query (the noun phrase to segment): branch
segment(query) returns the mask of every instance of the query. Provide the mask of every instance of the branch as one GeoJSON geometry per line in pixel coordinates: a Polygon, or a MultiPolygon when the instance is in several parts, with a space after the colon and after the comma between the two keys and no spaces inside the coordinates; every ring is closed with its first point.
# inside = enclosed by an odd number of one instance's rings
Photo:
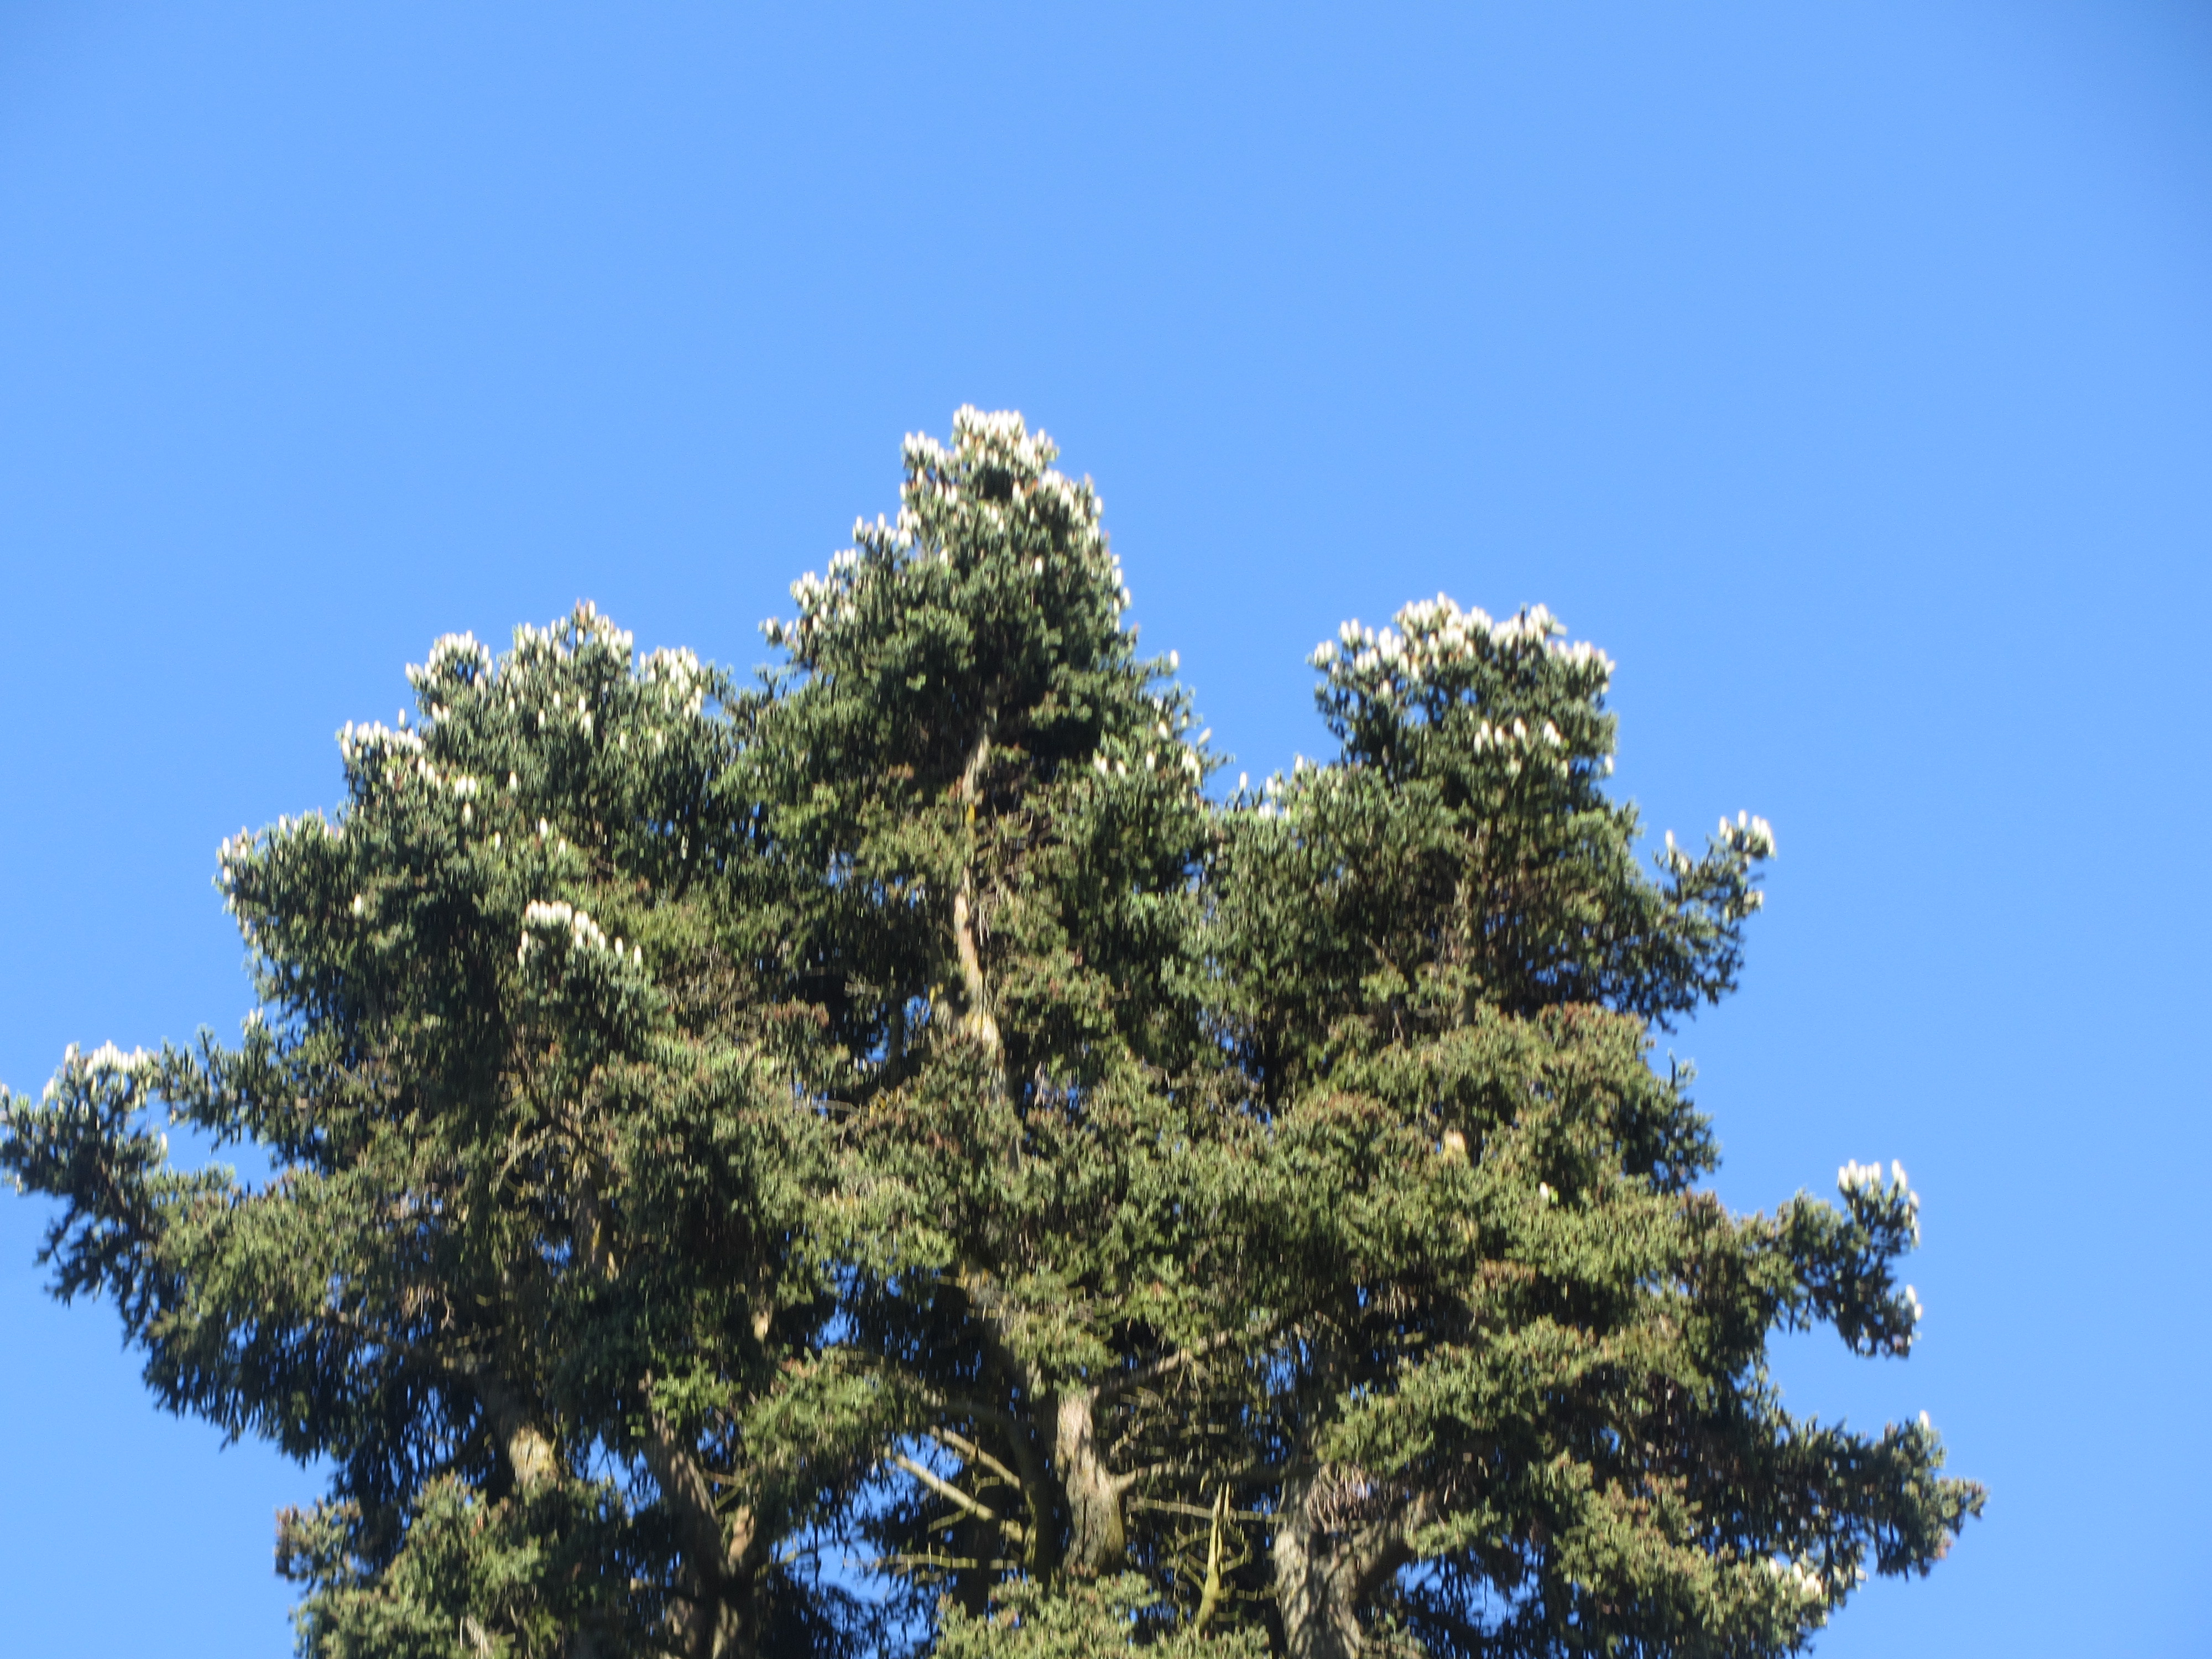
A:
{"type": "Polygon", "coordinates": [[[336,1332],[356,1342],[377,1347],[401,1359],[474,1385],[482,1364],[465,1356],[449,1357],[398,1336],[379,1330],[343,1310],[325,1304],[308,1316],[308,1322],[336,1332]]]}
{"type": "Polygon", "coordinates": [[[1218,1607],[1223,1589],[1221,1551],[1223,1529],[1228,1510],[1229,1488],[1224,1483],[1219,1489],[1211,1514],[1206,1565],[1200,1601],[1192,1624],[1194,1632],[1202,1634],[1218,1607]]]}
{"type": "MultiPolygon", "coordinates": [[[[1124,1479],[1134,1482],[1166,1475],[1193,1475],[1203,1473],[1207,1480],[1223,1480],[1240,1488],[1275,1485],[1292,1474],[1318,1467],[1307,1462],[1255,1462],[1227,1470],[1207,1473],[1203,1458],[1194,1456],[1165,1460],[1133,1470],[1124,1479]]],[[[1168,1500],[1129,1499],[1133,1504],[1168,1500]]],[[[1262,1516],[1272,1523],[1274,1516],[1262,1516]]]]}
{"type": "Polygon", "coordinates": [[[871,1571],[887,1569],[986,1570],[1002,1571],[1018,1571],[1023,1564],[1019,1560],[997,1559],[896,1553],[872,1559],[865,1564],[871,1571]]]}
{"type": "Polygon", "coordinates": [[[924,1431],[953,1451],[970,1462],[989,1469],[1018,1491],[1022,1489],[1022,1481],[1008,1467],[975,1443],[952,1431],[939,1427],[930,1427],[924,1431]]]}
{"type": "MultiPolygon", "coordinates": [[[[721,1597],[734,1543],[750,1547],[754,1534],[750,1511],[740,1509],[735,1516],[735,1539],[726,1540],[722,1519],[696,1455],[657,1410],[648,1408],[641,1449],[672,1522],[684,1559],[686,1586],[679,1594],[691,1602],[691,1614],[683,1637],[687,1659],[712,1659],[721,1597]]],[[[649,1401],[654,1380],[649,1372],[642,1380],[640,1395],[649,1401]]]]}
{"type": "MultiPolygon", "coordinates": [[[[953,902],[952,928],[966,1006],[962,1024],[984,1045],[995,1066],[1002,1059],[1002,1037],[988,1006],[988,989],[981,964],[975,926],[973,865],[964,860],[953,902]]],[[[987,709],[981,731],[957,786],[957,796],[965,804],[967,822],[974,820],[983,769],[988,760],[996,712],[987,709]]]]}
{"type": "MultiPolygon", "coordinates": [[[[1218,1515],[1230,1519],[1271,1524],[1279,1518],[1273,1514],[1250,1510],[1234,1510],[1224,1507],[1209,1508],[1173,1500],[1133,1498],[1126,1500],[1129,1508],[1175,1514],[1203,1520],[1212,1520],[1218,1515]]],[[[1220,1490],[1224,1493],[1229,1490],[1225,1481],[1220,1490]]]]}
{"type": "MultiPolygon", "coordinates": [[[[897,1388],[933,1411],[994,1423],[1006,1431],[1010,1437],[1018,1439],[1026,1432],[1026,1425],[1000,1403],[969,1395],[946,1393],[926,1382],[906,1376],[872,1357],[859,1361],[889,1388],[897,1388]]],[[[1002,1464],[990,1464],[1018,1488],[1024,1482],[1002,1464]]],[[[923,1431],[942,1437],[953,1435],[953,1431],[933,1427],[923,1431]]],[[[956,1437],[945,1442],[954,1450],[962,1451],[956,1437]]],[[[989,1458],[979,1448],[975,1454],[979,1462],[989,1458]]],[[[978,1314],[988,1322],[989,1315],[978,1308],[978,1314]]],[[[970,1294],[964,1281],[962,1287],[963,1295],[970,1294]]]]}
{"type": "Polygon", "coordinates": [[[1240,1340],[1257,1340],[1272,1334],[1274,1327],[1272,1322],[1251,1329],[1221,1331],[1194,1346],[1102,1381],[1095,1390],[1095,1398],[1101,1403],[1112,1400],[1130,1389],[1173,1374],[1240,1340]]]}
{"type": "Polygon", "coordinates": [[[1025,1540],[1026,1529],[1020,1523],[1006,1519],[923,1466],[901,1453],[892,1459],[896,1465],[915,1478],[930,1490],[977,1518],[1000,1528],[1015,1542],[1025,1540]]]}

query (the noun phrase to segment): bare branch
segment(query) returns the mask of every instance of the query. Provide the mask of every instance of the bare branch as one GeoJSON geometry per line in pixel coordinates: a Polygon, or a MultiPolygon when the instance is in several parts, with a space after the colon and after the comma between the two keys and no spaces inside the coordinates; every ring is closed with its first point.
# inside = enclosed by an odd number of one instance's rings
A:
{"type": "Polygon", "coordinates": [[[928,1489],[977,1518],[1002,1529],[1014,1542],[1024,1541],[1027,1529],[1019,1522],[1006,1519],[922,1465],[901,1453],[890,1460],[898,1467],[915,1478],[928,1489]]]}
{"type": "Polygon", "coordinates": [[[984,1559],[971,1558],[896,1553],[872,1559],[863,1564],[869,1571],[933,1569],[942,1571],[963,1570],[1016,1571],[1023,1565],[1020,1561],[1005,1559],[984,1559]]]}
{"type": "Polygon", "coordinates": [[[1223,1589],[1222,1536],[1228,1510],[1229,1488],[1225,1483],[1219,1487],[1211,1514],[1206,1562],[1200,1601],[1194,1619],[1193,1630],[1201,1635],[1219,1606],[1223,1589]]]}
{"type": "MultiPolygon", "coordinates": [[[[1173,1500],[1133,1498],[1126,1500],[1130,1508],[1179,1515],[1202,1520],[1212,1520],[1218,1514],[1229,1519],[1269,1524],[1278,1518],[1271,1513],[1206,1507],[1173,1500]]],[[[1225,1482],[1221,1489],[1224,1493],[1229,1488],[1225,1482]]]]}
{"type": "Polygon", "coordinates": [[[1018,1491],[1022,1489],[1023,1482],[1007,1466],[975,1443],[951,1430],[939,1427],[932,1427],[924,1431],[948,1449],[969,1462],[990,1470],[1018,1491]]]}

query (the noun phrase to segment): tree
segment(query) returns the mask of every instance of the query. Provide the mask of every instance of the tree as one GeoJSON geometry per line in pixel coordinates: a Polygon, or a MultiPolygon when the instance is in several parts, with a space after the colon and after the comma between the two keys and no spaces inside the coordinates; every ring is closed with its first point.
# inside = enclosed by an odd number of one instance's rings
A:
{"type": "Polygon", "coordinates": [[[1128,1548],[1124,1500],[1136,1476],[1114,1462],[1136,1382],[1209,1330],[1205,1264],[1220,1243],[1197,1226],[1216,1146],[1246,1127],[1206,1085],[1221,1065],[1207,1030],[1199,868],[1211,833],[1186,699],[1136,657],[1120,571],[1100,530],[1097,495],[1052,470],[1053,450],[1012,419],[962,413],[952,447],[909,439],[899,520],[858,527],[856,549],[797,587],[799,618],[772,631],[792,665],[761,723],[768,836],[796,875],[826,871],[795,923],[797,980],[846,1061],[836,1097],[849,1151],[848,1191],[866,1195],[866,1222],[848,1242],[849,1345],[874,1360],[927,1451],[898,1454],[913,1488],[870,1524],[888,1559],[927,1584],[944,1578],[972,1612],[1000,1573],[1094,1575],[1117,1568],[1128,1548]]]}
{"type": "Polygon", "coordinates": [[[1733,1218],[1692,1184],[1716,1160],[1681,1072],[1662,1078],[1648,1066],[1649,1029],[1732,989],[1771,831],[1746,814],[1693,858],[1668,840],[1656,883],[1635,869],[1636,814],[1605,797],[1613,729],[1602,702],[1612,665],[1588,646],[1565,647],[1540,608],[1496,623],[1440,598],[1319,648],[1320,705],[1343,750],[1335,764],[1302,769],[1231,822],[1219,884],[1231,1027],[1271,1127],[1268,1172],[1238,1222],[1255,1321],[1282,1333],[1256,1416],[1273,1531],[1273,1589],[1293,1659],[1338,1659],[1386,1624],[1437,1654],[1770,1652],[1795,1647],[1858,1582],[1869,1555],[1884,1572],[1924,1569],[1981,1500],[1978,1488],[1939,1478],[1936,1440],[1923,1423],[1869,1439],[1785,1415],[1763,1369],[1769,1331],[1827,1322],[1858,1352],[1907,1352],[1919,1309],[1890,1266],[1917,1237],[1917,1202],[1903,1180],[1847,1168],[1842,1212],[1801,1197],[1772,1217],[1733,1218]]]}
{"type": "Polygon", "coordinates": [[[328,1655],[791,1651],[820,1608],[776,1549],[825,1506],[840,1476],[826,1420],[858,1424],[818,1339],[836,1305],[829,1267],[812,1249],[832,1169],[824,1124],[791,1092],[793,1026],[777,1018],[775,965],[756,958],[745,902],[758,886],[749,811],[728,793],[747,709],[685,653],[633,660],[629,640],[586,607],[550,631],[523,630],[501,664],[468,638],[442,640],[414,672],[420,726],[346,728],[347,805],[226,843],[219,882],[253,953],[260,1003],[240,1046],[69,1056],[40,1105],[11,1100],[0,1156],[20,1184],[65,1200],[47,1249],[60,1292],[112,1294],[162,1403],[333,1463],[331,1500],[281,1525],[282,1570],[302,1584],[301,1649],[328,1655]],[[222,1169],[174,1173],[147,1109],[159,1105],[222,1142],[254,1142],[279,1171],[255,1187],[222,1169]]]}
{"type": "Polygon", "coordinates": [[[1869,1437],[1784,1414],[1763,1368],[1769,1333],[1825,1322],[1862,1352],[1908,1351],[1917,1305],[1893,1275],[1917,1228],[1904,1175],[1846,1166],[1842,1200],[1733,1217],[1696,1185],[1715,1158],[1685,1073],[1653,1070],[1650,1032],[1732,989],[1771,834],[1747,815],[1641,874],[1634,810],[1609,799],[1608,663],[1535,610],[1498,623],[1439,599],[1316,653],[1338,757],[1218,803],[1173,660],[1141,659],[1096,497],[1018,417],[960,411],[951,444],[909,439],[898,519],[866,525],[769,634],[787,662],[748,691],[683,653],[646,657],[588,606],[501,658],[449,638],[413,672],[420,724],[345,731],[346,805],[225,844],[220,883],[254,954],[258,1007],[238,1044],[70,1055],[41,1099],[0,1100],[0,1168],[63,1205],[46,1249],[58,1293],[112,1295],[163,1402],[332,1463],[331,1498],[280,1528],[307,1655],[801,1655],[932,1644],[948,1659],[1085,1653],[1132,1641],[1164,1652],[1773,1653],[1798,1648],[1868,1570],[1923,1572],[1981,1504],[1924,1422],[1869,1437]],[[270,1180],[168,1164],[161,1111],[269,1160],[270,1180]]]}

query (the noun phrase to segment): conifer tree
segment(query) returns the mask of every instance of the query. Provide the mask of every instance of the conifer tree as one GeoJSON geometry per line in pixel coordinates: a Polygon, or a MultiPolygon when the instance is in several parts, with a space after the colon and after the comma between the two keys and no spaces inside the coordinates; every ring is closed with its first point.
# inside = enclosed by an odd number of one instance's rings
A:
{"type": "Polygon", "coordinates": [[[743,728],[722,678],[681,652],[634,661],[629,640],[586,607],[550,630],[524,629],[500,663],[467,637],[441,641],[413,678],[420,723],[345,730],[346,805],[226,843],[218,881],[252,951],[260,1003],[239,1045],[70,1055],[40,1103],[9,1101],[0,1156],[19,1184],[64,1200],[47,1249],[59,1292],[112,1295],[161,1401],[333,1466],[331,1500],[281,1521],[280,1564],[306,1590],[298,1616],[302,1651],[325,1656],[804,1653],[823,1615],[788,1559],[790,1543],[836,1494],[837,1380],[815,1362],[834,1279],[812,1247],[832,1166],[822,1120],[792,1094],[792,1023],[776,1018],[776,966],[750,955],[751,814],[726,793],[743,728]],[[276,1173],[252,1184],[221,1168],[174,1171],[153,1114],[161,1109],[222,1142],[252,1143],[276,1173]]]}
{"type": "Polygon", "coordinates": [[[1768,1333],[1827,1322],[1859,1352],[1908,1352],[1920,1310],[1892,1264],[1917,1238],[1917,1201],[1902,1176],[1846,1166],[1841,1211],[1801,1196],[1771,1216],[1732,1217],[1693,1183],[1714,1166],[1713,1141],[1679,1073],[1649,1066],[1650,1030],[1731,990],[1771,831],[1741,814],[1694,858],[1668,838],[1656,881],[1636,869],[1636,814],[1606,797],[1614,729],[1602,702],[1612,665],[1589,645],[1565,646],[1541,607],[1498,622],[1438,598],[1318,648],[1319,703],[1342,751],[1232,810],[1218,887],[1231,1029],[1270,1128],[1268,1171],[1239,1218],[1253,1316],[1282,1333],[1255,1418],[1279,1636],[1292,1659],[1344,1659],[1385,1638],[1432,1654],[1768,1653],[1797,1647],[1873,1565],[1886,1572],[1924,1569],[1980,1501],[1978,1489],[1940,1478],[1937,1441],[1923,1423],[1867,1437],[1785,1414],[1764,1370],[1768,1333]]]}
{"type": "Polygon", "coordinates": [[[1054,1659],[1133,1644],[1164,1654],[1778,1654],[1800,1649],[1868,1572],[1924,1572],[1980,1505],[1925,1421],[1870,1436],[1786,1413],[1765,1369],[1770,1334],[1825,1323],[1862,1353],[1906,1353],[1919,1310],[1895,1272],[1919,1224],[1903,1171],[1845,1165],[1840,1199],[1732,1216],[1701,1187],[1715,1152],[1685,1072],[1653,1068],[1653,1034],[1733,989],[1772,834],[1747,814],[1644,872],[1634,810],[1610,798],[1609,663],[1536,609],[1498,622],[1438,598],[1320,648],[1318,696],[1340,753],[1222,802],[1173,660],[1141,658],[1097,499],[1017,416],[959,412],[950,443],[909,438],[897,519],[866,525],[769,634],[786,661],[748,691],[682,652],[647,656],[589,606],[497,659],[461,637],[413,671],[418,723],[346,730],[344,805],[225,844],[218,881],[252,950],[259,1004],[238,1044],[69,1054],[41,1099],[0,1097],[0,1169],[62,1204],[46,1250],[58,1293],[112,1296],[158,1399],[332,1468],[329,1499],[280,1523],[307,1656],[754,1656],[933,1650],[950,1659],[1054,1659]],[[170,1165],[161,1114],[268,1163],[269,1179],[170,1165]]]}
{"type": "Polygon", "coordinates": [[[951,447],[909,439],[899,519],[858,527],[855,548],[796,586],[799,617],[771,630],[792,665],[760,725],[768,842],[796,873],[824,872],[795,929],[794,968],[849,1068],[830,1105],[843,1124],[857,1226],[847,1246],[851,1341],[909,1409],[915,1444],[891,1460],[909,1482],[868,1524],[888,1563],[978,1613],[992,1583],[1012,1571],[1042,1583],[1115,1574],[1132,1560],[1132,1503],[1142,1504],[1143,1389],[1214,1334],[1215,1255],[1235,1243],[1206,1224],[1224,1154],[1251,1138],[1208,1025],[1200,874],[1213,832],[1200,787],[1208,763],[1168,664],[1140,661],[1094,492],[1054,471],[1052,447],[1012,417],[961,413],[951,447]]]}

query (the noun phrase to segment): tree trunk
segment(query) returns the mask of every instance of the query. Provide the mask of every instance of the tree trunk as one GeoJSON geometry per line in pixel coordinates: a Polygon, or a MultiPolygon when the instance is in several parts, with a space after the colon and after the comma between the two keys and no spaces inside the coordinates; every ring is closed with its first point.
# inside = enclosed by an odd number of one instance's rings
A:
{"type": "Polygon", "coordinates": [[[1331,1525],[1322,1512],[1322,1471],[1286,1476],[1272,1550],[1279,1607],[1289,1659],[1356,1659],[1364,1640],[1360,1609],[1383,1581],[1412,1557],[1405,1540],[1406,1518],[1395,1515],[1346,1528],[1331,1525]]]}
{"type": "Polygon", "coordinates": [[[1066,1498],[1069,1531],[1066,1562],[1075,1571],[1094,1576],[1114,1571],[1121,1565],[1127,1544],[1121,1508],[1121,1486],[1101,1458],[1095,1437],[1094,1393],[1090,1389],[1071,1389],[1061,1395],[1058,1402],[1054,1462],[1066,1498]]]}
{"type": "Polygon", "coordinates": [[[714,1659],[755,1659],[760,1655],[761,1574],[768,1540],[760,1534],[750,1509],[741,1509],[732,1516],[720,1565],[724,1601],[715,1637],[714,1659]]]}
{"type": "MultiPolygon", "coordinates": [[[[1001,1036],[991,1009],[989,990],[982,964],[977,924],[975,875],[972,861],[963,860],[953,900],[951,927],[964,1006],[960,1026],[982,1045],[995,1066],[1003,1063],[1001,1036]]],[[[971,824],[975,816],[983,772],[990,753],[995,716],[988,713],[956,788],[971,824]]]]}
{"type": "Polygon", "coordinates": [[[459,1364],[456,1368],[477,1396],[507,1464],[516,1491],[526,1491],[561,1474],[558,1449],[526,1412],[519,1397],[491,1365],[479,1361],[459,1364]]]}
{"type": "Polygon", "coordinates": [[[696,1456],[656,1414],[651,1417],[643,1449],[683,1547],[684,1592],[691,1608],[681,1631],[684,1659],[750,1659],[757,1641],[749,1581],[758,1565],[753,1559],[756,1530],[750,1510],[738,1510],[727,1531],[714,1506],[711,1488],[696,1456]]]}

